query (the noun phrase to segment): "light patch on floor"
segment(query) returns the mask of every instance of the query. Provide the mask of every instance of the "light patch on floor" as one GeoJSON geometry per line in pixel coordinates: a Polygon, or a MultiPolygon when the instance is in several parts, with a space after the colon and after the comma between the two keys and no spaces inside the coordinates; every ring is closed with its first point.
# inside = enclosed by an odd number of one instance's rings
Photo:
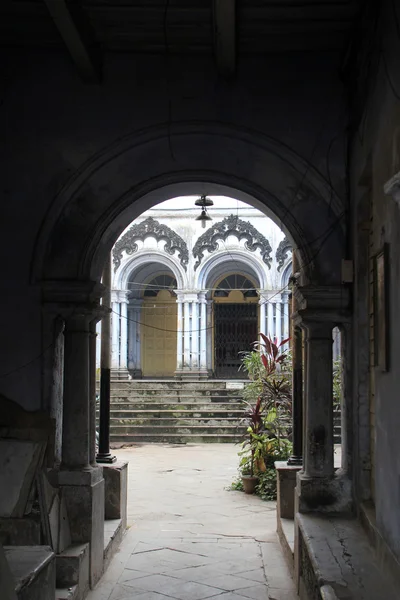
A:
{"type": "Polygon", "coordinates": [[[226,489],[237,474],[237,445],[173,446],[148,445],[115,451],[119,459],[129,461],[128,507],[129,529],[109,568],[96,588],[87,597],[91,600],[201,600],[208,598],[219,598],[223,600],[295,600],[297,596],[277,538],[275,503],[262,501],[258,498],[226,489]]]}

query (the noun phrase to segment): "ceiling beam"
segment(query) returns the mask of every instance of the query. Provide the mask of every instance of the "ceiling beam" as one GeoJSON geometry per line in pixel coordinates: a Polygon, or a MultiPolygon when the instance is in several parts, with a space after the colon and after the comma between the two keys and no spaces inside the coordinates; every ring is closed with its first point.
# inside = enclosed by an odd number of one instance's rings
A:
{"type": "Polygon", "coordinates": [[[67,0],[44,0],[51,16],[65,44],[71,57],[77,68],[83,80],[88,83],[99,83],[101,78],[101,57],[100,50],[94,39],[87,17],[82,8],[77,2],[71,2],[67,0]]]}
{"type": "Polygon", "coordinates": [[[217,67],[220,74],[227,78],[234,76],[236,65],[236,4],[235,0],[213,0],[213,19],[214,41],[214,49],[217,67]]]}

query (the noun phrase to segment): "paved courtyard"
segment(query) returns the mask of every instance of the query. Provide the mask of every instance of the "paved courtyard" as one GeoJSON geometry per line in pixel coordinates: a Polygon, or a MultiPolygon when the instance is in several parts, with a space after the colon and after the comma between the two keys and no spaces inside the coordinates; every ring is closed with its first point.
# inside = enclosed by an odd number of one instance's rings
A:
{"type": "Polygon", "coordinates": [[[95,590],[88,595],[89,600],[201,600],[207,598],[217,598],[221,600],[295,600],[297,596],[277,539],[275,503],[262,501],[258,498],[225,489],[236,475],[238,445],[225,444],[193,446],[164,446],[148,445],[115,451],[118,459],[129,460],[128,531],[109,568],[95,590]]]}

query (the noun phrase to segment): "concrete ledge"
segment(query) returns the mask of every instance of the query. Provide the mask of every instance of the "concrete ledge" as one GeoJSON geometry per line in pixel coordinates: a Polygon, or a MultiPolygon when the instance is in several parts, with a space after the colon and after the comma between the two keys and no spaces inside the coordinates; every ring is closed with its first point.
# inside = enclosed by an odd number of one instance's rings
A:
{"type": "Polygon", "coordinates": [[[126,529],[123,525],[122,519],[115,519],[113,520],[106,520],[104,526],[104,572],[108,567],[112,558],[117,550],[123,538],[126,529]]]}
{"type": "Polygon", "coordinates": [[[400,596],[400,591],[394,579],[390,578],[379,569],[374,551],[358,520],[297,513],[296,522],[298,529],[299,567],[299,590],[301,600],[380,600],[384,599],[399,600],[400,596]]]}
{"type": "Polygon", "coordinates": [[[56,584],[59,589],[76,588],[74,598],[74,600],[81,600],[86,597],[89,587],[89,543],[71,546],[61,553],[56,558],[56,584]]]}
{"type": "Polygon", "coordinates": [[[123,529],[126,530],[127,516],[127,497],[128,475],[128,462],[122,461],[118,461],[111,464],[107,464],[103,466],[103,475],[105,482],[105,521],[110,520],[121,519],[123,529]]]}
{"type": "Polygon", "coordinates": [[[295,525],[293,519],[287,519],[278,517],[277,522],[277,531],[279,539],[281,544],[282,550],[292,577],[294,576],[294,545],[295,525]]]}
{"type": "Polygon", "coordinates": [[[295,497],[296,477],[297,473],[303,468],[300,466],[296,466],[288,465],[286,461],[277,461],[274,463],[277,474],[277,512],[278,518],[294,519],[295,509],[295,497]]]}

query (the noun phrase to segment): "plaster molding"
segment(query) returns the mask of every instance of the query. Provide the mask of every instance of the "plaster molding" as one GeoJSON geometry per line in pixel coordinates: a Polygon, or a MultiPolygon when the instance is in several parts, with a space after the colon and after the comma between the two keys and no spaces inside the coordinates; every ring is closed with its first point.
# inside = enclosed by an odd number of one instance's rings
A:
{"type": "MultiPolygon", "coordinates": [[[[142,249],[134,256],[123,258],[121,265],[114,274],[113,281],[114,289],[126,289],[128,285],[128,281],[130,276],[134,270],[146,264],[153,263],[157,263],[170,270],[175,277],[178,287],[183,288],[186,286],[186,277],[185,272],[181,265],[176,259],[176,257],[170,257],[159,250],[153,249],[142,249]]],[[[131,292],[135,290],[130,290],[131,292]]]]}
{"type": "Polygon", "coordinates": [[[293,316],[296,325],[306,326],[312,323],[326,323],[332,328],[339,324],[345,323],[351,321],[350,306],[350,297],[348,288],[341,286],[294,286],[293,292],[297,303],[298,308],[296,312],[293,316]]]}
{"type": "Polygon", "coordinates": [[[198,238],[193,249],[193,256],[197,259],[194,267],[194,271],[198,268],[204,256],[205,251],[212,253],[219,249],[218,240],[225,241],[231,235],[236,236],[239,241],[246,239],[245,246],[246,250],[253,252],[260,248],[262,255],[262,260],[270,270],[272,260],[271,256],[272,248],[268,240],[248,221],[244,221],[232,214],[216,224],[215,224],[198,238]]]}
{"type": "Polygon", "coordinates": [[[384,184],[384,193],[391,196],[396,203],[400,206],[400,170],[390,179],[384,184]]]}
{"type": "Polygon", "coordinates": [[[339,309],[347,310],[349,307],[349,288],[342,286],[311,286],[294,286],[293,291],[299,308],[302,309],[316,310],[321,309],[339,309]]]}
{"type": "Polygon", "coordinates": [[[186,272],[189,259],[189,254],[186,242],[179,235],[166,225],[160,223],[152,217],[149,217],[140,223],[132,225],[128,231],[117,241],[113,249],[114,272],[120,266],[124,251],[130,256],[139,250],[136,241],[140,240],[143,241],[149,237],[154,237],[158,242],[164,240],[166,243],[164,247],[165,252],[173,256],[176,251],[178,252],[178,258],[186,272]]]}
{"type": "Polygon", "coordinates": [[[264,265],[257,255],[250,255],[242,248],[236,249],[230,249],[229,252],[223,251],[212,254],[205,259],[198,272],[196,281],[195,282],[198,288],[202,290],[213,288],[221,273],[216,278],[214,275],[222,265],[227,266],[227,264],[236,264],[235,268],[228,272],[234,272],[238,270],[242,273],[251,278],[255,278],[257,287],[258,285],[263,289],[267,289],[268,284],[267,279],[267,271],[264,265]],[[229,263],[225,262],[229,259],[229,263]]]}
{"type": "Polygon", "coordinates": [[[285,238],[280,242],[276,251],[275,258],[278,264],[277,271],[280,272],[284,265],[287,258],[289,252],[291,252],[293,248],[291,243],[285,235],[285,238]]]}

